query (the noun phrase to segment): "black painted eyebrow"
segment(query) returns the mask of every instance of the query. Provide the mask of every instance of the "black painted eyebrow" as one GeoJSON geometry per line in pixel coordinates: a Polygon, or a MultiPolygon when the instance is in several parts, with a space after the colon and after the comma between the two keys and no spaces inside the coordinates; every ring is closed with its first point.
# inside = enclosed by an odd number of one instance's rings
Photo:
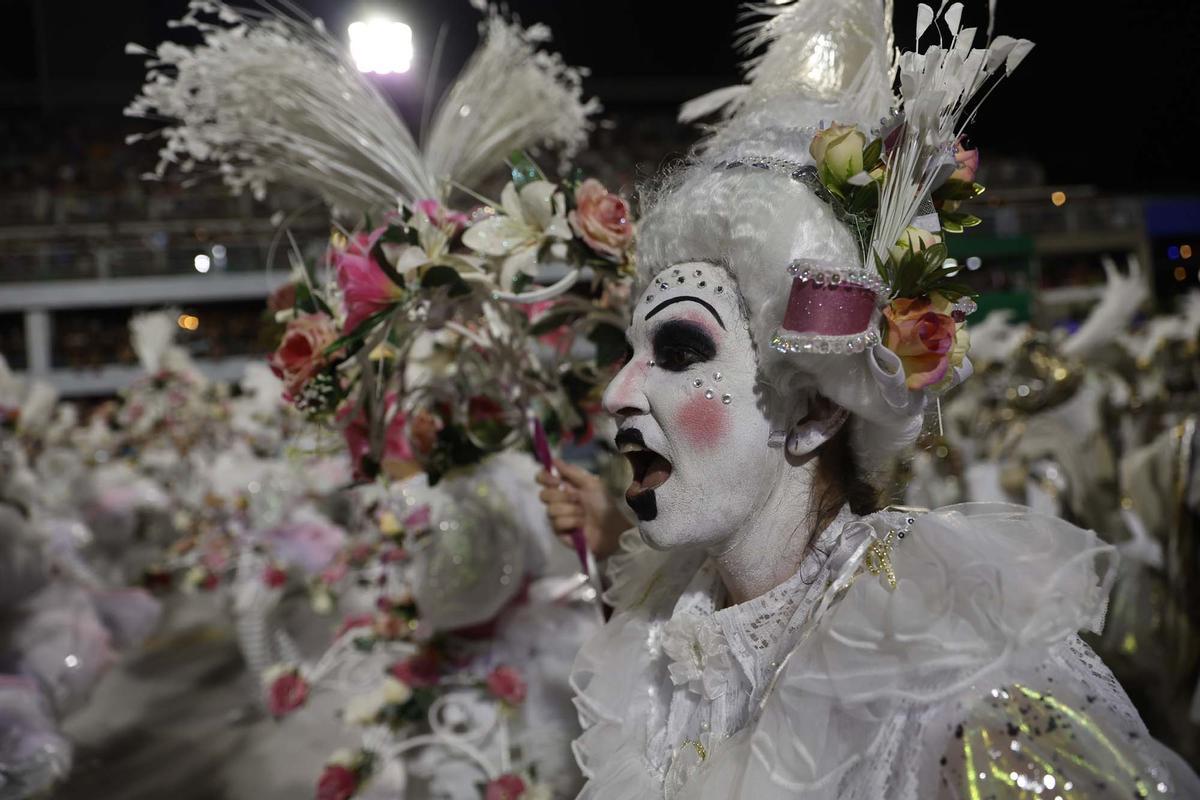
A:
{"type": "Polygon", "coordinates": [[[726,327],[720,315],[714,307],[704,300],[693,296],[676,296],[668,299],[662,302],[644,316],[644,320],[648,320],[660,311],[669,306],[675,303],[687,301],[691,301],[700,304],[710,312],[724,331],[726,327]]]}

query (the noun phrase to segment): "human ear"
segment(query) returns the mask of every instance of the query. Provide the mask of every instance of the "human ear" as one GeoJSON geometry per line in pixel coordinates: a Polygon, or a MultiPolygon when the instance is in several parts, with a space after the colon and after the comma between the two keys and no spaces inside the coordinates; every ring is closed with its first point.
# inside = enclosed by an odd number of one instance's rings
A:
{"type": "Polygon", "coordinates": [[[818,448],[837,434],[849,416],[847,411],[821,395],[811,394],[801,400],[794,416],[795,421],[788,429],[786,441],[787,452],[794,457],[802,457],[815,452],[818,448]]]}

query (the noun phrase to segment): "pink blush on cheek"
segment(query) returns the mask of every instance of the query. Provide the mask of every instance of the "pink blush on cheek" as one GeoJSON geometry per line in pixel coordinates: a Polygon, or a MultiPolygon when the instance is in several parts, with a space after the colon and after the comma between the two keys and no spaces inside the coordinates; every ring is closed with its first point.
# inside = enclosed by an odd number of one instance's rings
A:
{"type": "Polygon", "coordinates": [[[695,449],[706,450],[719,446],[725,439],[729,426],[728,408],[718,400],[705,398],[702,394],[698,394],[684,404],[679,413],[678,420],[685,438],[695,449]]]}

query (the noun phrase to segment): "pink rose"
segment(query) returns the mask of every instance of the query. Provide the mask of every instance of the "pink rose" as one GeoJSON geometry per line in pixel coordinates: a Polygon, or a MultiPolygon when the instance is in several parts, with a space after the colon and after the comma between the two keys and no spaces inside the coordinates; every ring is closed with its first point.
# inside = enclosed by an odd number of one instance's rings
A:
{"type": "Polygon", "coordinates": [[[621,261],[633,238],[634,230],[628,205],[624,199],[609,192],[598,180],[588,179],[581,184],[575,193],[576,207],[568,216],[571,227],[594,251],[621,261]]]}
{"type": "Polygon", "coordinates": [[[358,779],[356,773],[348,767],[336,764],[328,764],[325,768],[319,780],[316,796],[316,800],[348,800],[352,798],[358,786],[358,779]]]}
{"type": "Polygon", "coordinates": [[[951,174],[950,179],[970,183],[974,181],[979,166],[980,158],[978,149],[967,150],[963,148],[961,139],[956,143],[954,156],[956,164],[956,170],[951,174]]]}
{"type": "Polygon", "coordinates": [[[920,390],[938,383],[946,376],[956,338],[956,323],[950,315],[936,312],[929,297],[914,298],[898,298],[882,311],[887,323],[886,344],[901,360],[906,376],[906,383],[909,389],[920,390]]]}
{"type": "Polygon", "coordinates": [[[506,773],[489,782],[486,786],[485,793],[485,800],[518,800],[525,792],[527,787],[523,779],[513,773],[506,773]]]}
{"type": "Polygon", "coordinates": [[[289,322],[278,348],[270,357],[269,364],[274,374],[284,382],[285,396],[289,399],[299,394],[307,383],[327,361],[325,350],[338,339],[339,333],[332,319],[323,312],[298,316],[289,322]]]}
{"type": "Polygon", "coordinates": [[[391,675],[413,688],[434,687],[440,682],[440,659],[435,652],[426,650],[395,664],[389,670],[391,675]]]}
{"type": "Polygon", "coordinates": [[[332,259],[335,266],[337,283],[343,294],[347,315],[344,328],[349,332],[354,330],[369,316],[387,308],[402,299],[403,291],[384,271],[374,257],[375,246],[387,228],[382,227],[372,231],[369,235],[357,234],[349,240],[344,249],[335,251],[332,259]]]}
{"type": "Polygon", "coordinates": [[[527,692],[527,687],[520,675],[514,668],[502,665],[495,668],[487,678],[487,688],[497,698],[511,705],[519,705],[525,699],[527,692]]]}
{"type": "Polygon", "coordinates": [[[452,236],[464,228],[469,221],[469,217],[462,213],[450,211],[440,204],[437,200],[429,199],[416,201],[414,209],[417,213],[423,214],[437,227],[445,230],[452,236]]]}
{"type": "Polygon", "coordinates": [[[269,687],[268,698],[268,709],[274,717],[283,717],[303,705],[308,697],[309,687],[304,678],[294,671],[289,671],[276,678],[269,687]]]}

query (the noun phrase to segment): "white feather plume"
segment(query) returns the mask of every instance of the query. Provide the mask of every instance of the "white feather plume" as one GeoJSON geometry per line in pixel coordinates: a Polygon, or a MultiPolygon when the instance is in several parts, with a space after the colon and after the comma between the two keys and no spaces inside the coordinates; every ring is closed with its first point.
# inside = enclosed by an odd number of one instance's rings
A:
{"type": "Polygon", "coordinates": [[[722,88],[690,101],[682,107],[679,119],[688,123],[722,110],[725,115],[768,114],[783,126],[810,128],[822,117],[873,129],[892,109],[889,15],[882,0],[785,0],[781,2],[747,4],[745,16],[752,20],[739,31],[738,47],[749,56],[743,64],[745,84],[722,88]]]}
{"type": "Polygon", "coordinates": [[[130,320],[129,325],[132,347],[146,373],[152,374],[159,371],[163,364],[165,354],[173,347],[177,328],[178,309],[167,309],[136,314],[130,320]]]}
{"type": "Polygon", "coordinates": [[[1081,325],[1062,345],[1062,352],[1071,358],[1084,359],[1125,332],[1141,304],[1149,297],[1149,286],[1135,257],[1129,256],[1129,274],[1121,275],[1112,259],[1105,256],[1102,260],[1107,280],[1104,293],[1100,301],[1081,325]]]}
{"type": "Polygon", "coordinates": [[[595,98],[584,101],[581,83],[585,71],[566,65],[558,54],[537,49],[550,41],[550,30],[542,24],[524,29],[503,17],[499,12],[476,0],[475,5],[487,14],[480,26],[481,43],[435,110],[430,127],[424,134],[424,159],[430,174],[442,185],[448,181],[469,187],[479,183],[514,151],[537,147],[560,147],[568,157],[584,144],[591,125],[588,117],[601,109],[595,98]]]}
{"type": "MultiPolygon", "coordinates": [[[[196,175],[201,164],[213,165],[229,188],[263,197],[271,184],[289,185],[316,192],[337,207],[357,211],[412,203],[425,198],[445,199],[453,184],[474,182],[512,150],[555,145],[570,150],[584,142],[596,101],[582,102],[579,71],[566,67],[558,57],[536,49],[549,35],[540,25],[525,31],[490,9],[483,26],[483,42],[435,112],[424,152],[386,99],[354,65],[344,47],[327,32],[320,20],[268,11],[235,10],[219,0],[190,0],[187,14],[172,26],[198,29],[204,40],[193,48],[169,42],[159,45],[149,60],[146,84],[125,113],[165,123],[157,133],[164,139],[154,177],[162,178],[170,168],[196,175]]],[[[141,55],[150,51],[131,44],[126,51],[141,55]]]]}
{"type": "Polygon", "coordinates": [[[1032,48],[1032,42],[1000,36],[983,48],[975,48],[976,28],[961,28],[962,3],[944,4],[936,14],[930,6],[922,5],[918,8],[917,43],[932,29],[939,33],[940,42],[920,52],[905,52],[897,58],[902,101],[902,118],[887,154],[888,168],[871,239],[871,251],[883,260],[916,216],[920,205],[953,168],[953,149],[964,128],[979,108],[978,91],[1014,70],[1032,48]],[[935,25],[939,16],[950,34],[944,37],[935,25]]]}

